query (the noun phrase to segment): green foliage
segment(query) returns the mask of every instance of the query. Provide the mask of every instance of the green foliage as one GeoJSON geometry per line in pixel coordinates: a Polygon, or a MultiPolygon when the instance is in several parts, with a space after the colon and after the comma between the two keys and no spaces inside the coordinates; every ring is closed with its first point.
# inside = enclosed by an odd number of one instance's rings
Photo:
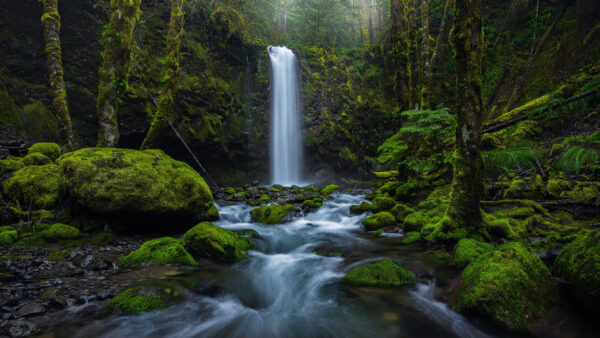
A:
{"type": "Polygon", "coordinates": [[[565,172],[574,171],[579,174],[580,170],[586,166],[592,164],[597,163],[599,159],[598,151],[594,149],[585,148],[581,146],[573,146],[566,151],[558,161],[555,167],[557,170],[565,172]]]}
{"type": "Polygon", "coordinates": [[[354,269],[344,276],[341,281],[347,284],[359,286],[390,287],[397,287],[416,284],[417,280],[416,275],[412,272],[407,270],[400,266],[392,260],[383,260],[367,264],[354,269]]]}
{"type": "Polygon", "coordinates": [[[537,170],[537,163],[543,164],[544,162],[543,158],[539,152],[529,148],[510,148],[512,149],[507,149],[488,151],[483,154],[484,162],[484,171],[488,176],[497,175],[503,173],[507,174],[512,171],[537,170]]]}

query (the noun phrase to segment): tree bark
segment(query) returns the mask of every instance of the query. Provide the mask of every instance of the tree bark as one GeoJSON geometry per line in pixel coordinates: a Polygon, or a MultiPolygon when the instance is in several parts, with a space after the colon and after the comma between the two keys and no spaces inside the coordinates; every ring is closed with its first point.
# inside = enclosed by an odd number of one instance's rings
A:
{"type": "Polygon", "coordinates": [[[68,150],[73,150],[77,145],[72,129],[72,125],[68,108],[66,93],[66,86],[64,81],[62,63],[60,35],[60,16],[58,10],[58,0],[44,0],[44,4],[43,15],[41,19],[44,30],[46,49],[50,86],[53,98],[53,104],[55,115],[58,120],[60,135],[68,150]]]}
{"type": "Polygon", "coordinates": [[[483,51],[483,42],[481,0],[456,0],[455,13],[455,21],[451,36],[456,53],[457,76],[456,107],[456,136],[454,158],[454,173],[450,205],[446,214],[450,219],[452,226],[470,228],[475,232],[479,232],[482,222],[480,210],[480,203],[483,192],[482,176],[483,162],[480,150],[482,115],[483,106],[482,101],[482,90],[481,62],[483,51]]]}
{"type": "Polygon", "coordinates": [[[394,80],[395,84],[395,90],[397,94],[398,105],[402,111],[412,108],[411,91],[411,87],[412,79],[410,63],[410,47],[407,14],[408,10],[407,5],[405,0],[392,0],[390,5],[391,25],[390,43],[395,66],[394,80]]]}
{"type": "Polygon", "coordinates": [[[158,108],[153,121],[147,134],[142,144],[141,149],[156,148],[160,143],[160,138],[166,134],[168,123],[166,119],[173,118],[174,97],[175,87],[180,71],[180,67],[179,63],[180,59],[181,39],[183,32],[184,15],[183,8],[183,0],[171,0],[172,7],[167,42],[167,54],[165,58],[165,69],[162,81],[163,85],[158,102],[158,108]]]}
{"type": "Polygon", "coordinates": [[[106,27],[103,35],[105,47],[103,54],[103,64],[99,71],[99,90],[97,102],[97,111],[99,127],[98,134],[98,146],[107,147],[112,147],[117,145],[120,137],[117,118],[117,109],[120,98],[126,90],[131,60],[131,54],[134,26],[139,17],[141,0],[111,0],[112,13],[109,23],[106,27]]]}
{"type": "Polygon", "coordinates": [[[429,109],[429,94],[430,88],[429,89],[430,68],[430,53],[429,14],[429,0],[421,0],[421,14],[422,28],[421,47],[422,69],[422,78],[421,82],[422,86],[420,96],[420,109],[429,109]]]}

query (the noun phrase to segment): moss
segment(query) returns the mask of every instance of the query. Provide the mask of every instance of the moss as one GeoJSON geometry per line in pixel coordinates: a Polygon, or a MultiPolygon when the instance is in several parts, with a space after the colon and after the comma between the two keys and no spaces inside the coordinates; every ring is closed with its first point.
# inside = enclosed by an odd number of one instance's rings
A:
{"type": "Polygon", "coordinates": [[[247,238],[241,237],[229,230],[217,226],[211,223],[204,222],[199,224],[187,231],[183,238],[184,246],[194,255],[200,257],[235,260],[246,258],[246,250],[253,248],[253,242],[247,238]]]}
{"type": "Polygon", "coordinates": [[[4,176],[3,175],[11,172],[16,171],[24,167],[25,165],[22,160],[23,159],[17,158],[7,157],[6,159],[0,160],[0,176],[4,176]]]}
{"type": "Polygon", "coordinates": [[[55,262],[57,262],[64,261],[66,258],[71,252],[71,250],[61,250],[48,254],[45,259],[48,261],[55,262]]]}
{"type": "Polygon", "coordinates": [[[283,205],[273,204],[274,205],[261,206],[250,211],[251,217],[253,221],[264,224],[272,225],[290,221],[294,211],[295,211],[295,206],[288,204],[283,205]]]}
{"type": "Polygon", "coordinates": [[[560,198],[563,192],[568,190],[571,189],[571,188],[573,184],[569,181],[558,178],[553,178],[549,179],[546,187],[547,189],[548,194],[556,198],[560,198]]]}
{"type": "Polygon", "coordinates": [[[407,202],[408,202],[414,197],[417,187],[413,182],[409,181],[404,183],[399,186],[398,187],[395,192],[395,196],[396,200],[407,202]]]}
{"type": "Polygon", "coordinates": [[[66,224],[57,223],[50,226],[47,230],[41,231],[40,235],[43,239],[51,241],[66,240],[77,239],[82,235],[78,229],[66,224]]]}
{"type": "Polygon", "coordinates": [[[211,206],[206,212],[205,212],[202,218],[202,220],[207,221],[215,221],[219,220],[220,216],[218,210],[214,204],[213,202],[211,206]]]}
{"type": "Polygon", "coordinates": [[[376,262],[367,264],[354,269],[344,276],[341,281],[346,284],[360,286],[387,287],[397,287],[416,284],[417,280],[416,275],[412,272],[405,269],[391,260],[382,260],[376,262]]]}
{"type": "Polygon", "coordinates": [[[393,208],[396,204],[396,202],[392,199],[388,197],[377,197],[372,201],[371,206],[371,211],[376,212],[387,211],[393,208]]]}
{"type": "Polygon", "coordinates": [[[164,237],[152,240],[151,240],[142,244],[140,248],[123,257],[118,260],[118,265],[137,265],[142,263],[151,262],[162,265],[170,264],[191,265],[196,265],[197,263],[184,247],[182,241],[169,237],[164,237]]]}
{"type": "Polygon", "coordinates": [[[102,232],[100,233],[99,233],[92,239],[91,244],[95,246],[106,246],[113,243],[115,241],[115,237],[112,233],[106,232],[102,232]]]}
{"type": "Polygon", "coordinates": [[[16,230],[7,230],[0,232],[0,245],[10,245],[16,242],[18,238],[18,234],[16,230]]]}
{"type": "Polygon", "coordinates": [[[61,150],[60,146],[55,143],[34,143],[28,150],[29,155],[33,154],[38,153],[42,154],[49,158],[51,161],[55,161],[61,154],[61,150]]]}
{"type": "Polygon", "coordinates": [[[58,197],[59,183],[59,174],[56,166],[51,164],[25,167],[14,173],[12,177],[7,180],[3,183],[3,190],[5,195],[10,197],[14,200],[23,208],[29,208],[30,202],[35,209],[52,209],[55,205],[58,197]]]}
{"type": "Polygon", "coordinates": [[[384,172],[373,172],[374,176],[378,179],[395,179],[398,177],[399,173],[398,171],[388,171],[384,172]]]}
{"type": "Polygon", "coordinates": [[[140,286],[128,289],[119,293],[107,303],[107,306],[117,309],[129,314],[136,314],[138,313],[156,310],[166,306],[168,298],[163,295],[157,295],[156,292],[140,286]]]}
{"type": "MultiPolygon", "coordinates": [[[[195,220],[198,214],[210,207],[213,200],[211,192],[203,178],[187,164],[174,160],[159,150],[150,150],[140,151],[128,149],[102,148],[87,148],[63,155],[58,161],[59,168],[61,175],[60,188],[70,196],[79,204],[98,214],[111,215],[111,214],[134,213],[149,215],[168,215],[176,217],[195,220]]],[[[147,222],[153,222],[151,217],[147,222]]]]}
{"type": "Polygon", "coordinates": [[[523,330],[530,326],[545,311],[556,301],[556,283],[544,263],[529,249],[517,242],[512,242],[501,246],[480,256],[471,262],[461,275],[462,285],[458,293],[458,306],[462,312],[476,314],[488,318],[510,329],[517,330],[523,330]]]}
{"type": "Polygon", "coordinates": [[[381,228],[393,226],[397,224],[396,220],[393,215],[389,212],[383,211],[370,216],[362,220],[362,224],[366,231],[374,231],[381,228]]]}
{"type": "Polygon", "coordinates": [[[404,218],[403,223],[403,227],[404,231],[408,232],[415,231],[420,231],[423,226],[432,222],[432,220],[430,217],[419,211],[420,212],[415,212],[408,215],[404,218]]]}
{"type": "Polygon", "coordinates": [[[544,194],[544,185],[539,175],[529,177],[516,179],[512,181],[508,189],[505,191],[504,196],[505,198],[514,199],[538,199],[543,198],[544,194]]]}
{"type": "Polygon", "coordinates": [[[402,239],[401,243],[404,244],[411,244],[420,241],[421,237],[421,236],[420,232],[407,232],[402,239]]]}
{"type": "Polygon", "coordinates": [[[396,220],[404,220],[404,219],[407,215],[415,212],[415,210],[408,206],[402,203],[398,202],[394,206],[390,211],[390,213],[394,216],[396,220]]]}
{"type": "Polygon", "coordinates": [[[398,182],[392,181],[394,182],[388,182],[386,183],[378,189],[378,191],[381,195],[386,196],[395,196],[395,193],[398,188],[401,184],[402,183],[398,182]]]}
{"type": "Polygon", "coordinates": [[[47,242],[39,235],[33,235],[35,236],[30,236],[21,238],[21,239],[14,243],[14,245],[20,246],[31,247],[42,247],[47,245],[47,242]]]}
{"type": "Polygon", "coordinates": [[[268,203],[270,201],[270,197],[268,195],[264,194],[259,197],[259,201],[263,203],[268,203]]]}
{"type": "Polygon", "coordinates": [[[361,204],[359,205],[353,205],[350,207],[350,211],[357,214],[364,213],[370,211],[371,211],[371,204],[367,202],[361,202],[361,204]]]}
{"type": "Polygon", "coordinates": [[[28,155],[23,158],[23,164],[27,166],[38,165],[43,165],[52,163],[52,161],[48,157],[41,153],[33,153],[28,155]]]}
{"type": "Polygon", "coordinates": [[[317,209],[321,207],[322,207],[323,203],[318,200],[304,200],[302,204],[303,208],[313,209],[317,209]]]}
{"type": "Polygon", "coordinates": [[[471,239],[466,238],[459,241],[454,249],[454,256],[453,260],[454,266],[459,268],[463,268],[470,264],[471,262],[482,254],[489,251],[493,249],[493,247],[485,242],[481,242],[471,239]]]}
{"type": "Polygon", "coordinates": [[[573,288],[576,299],[589,310],[597,311],[597,307],[600,302],[600,230],[593,230],[582,234],[561,250],[554,263],[554,274],[572,282],[574,286],[573,288]]]}
{"type": "Polygon", "coordinates": [[[324,195],[329,195],[335,191],[339,190],[339,186],[335,184],[331,184],[329,185],[328,185],[322,189],[321,188],[321,193],[324,195]]]}

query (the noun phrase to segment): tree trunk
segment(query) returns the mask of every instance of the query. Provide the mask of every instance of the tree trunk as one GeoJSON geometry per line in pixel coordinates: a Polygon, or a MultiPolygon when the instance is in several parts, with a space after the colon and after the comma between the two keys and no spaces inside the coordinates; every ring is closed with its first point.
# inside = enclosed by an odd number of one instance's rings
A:
{"type": "Polygon", "coordinates": [[[392,53],[396,69],[394,75],[395,89],[398,99],[398,105],[402,111],[412,107],[411,92],[411,84],[412,80],[410,64],[410,50],[407,13],[408,9],[405,0],[392,0],[390,7],[391,22],[390,35],[391,41],[390,41],[392,53]]]}
{"type": "Polygon", "coordinates": [[[103,54],[103,64],[99,72],[99,90],[97,102],[97,111],[99,127],[98,134],[98,146],[108,147],[117,146],[119,139],[119,134],[117,118],[117,108],[120,96],[126,91],[131,58],[133,31],[135,24],[139,17],[141,0],[111,0],[112,13],[109,24],[105,28],[103,35],[105,47],[103,54]]]}
{"type": "Polygon", "coordinates": [[[422,36],[421,41],[422,74],[421,82],[422,86],[420,96],[420,109],[429,109],[429,92],[430,90],[428,81],[430,77],[430,49],[429,42],[430,44],[429,23],[429,0],[422,0],[421,3],[422,36]]]}
{"type": "Polygon", "coordinates": [[[481,11],[481,0],[456,0],[455,13],[455,21],[451,37],[456,53],[457,78],[456,105],[456,137],[454,157],[454,173],[450,205],[446,214],[450,219],[452,226],[471,228],[475,233],[479,232],[482,221],[480,210],[480,201],[483,194],[482,174],[483,162],[480,150],[482,115],[482,91],[481,62],[483,50],[482,16],[481,11]]]}
{"type": "Polygon", "coordinates": [[[143,149],[156,148],[160,143],[160,137],[165,136],[168,125],[166,119],[173,118],[174,97],[175,87],[180,70],[179,60],[180,61],[181,38],[183,34],[184,13],[183,10],[183,0],[171,0],[172,7],[167,42],[167,53],[164,64],[166,65],[162,81],[163,85],[158,104],[158,108],[153,121],[141,147],[143,149]]]}
{"type": "Polygon", "coordinates": [[[44,0],[44,6],[43,15],[41,19],[44,31],[50,86],[53,98],[53,104],[55,115],[58,121],[60,134],[68,150],[73,150],[76,146],[76,141],[73,133],[71,121],[67,103],[65,82],[64,81],[61,55],[60,30],[61,26],[60,21],[60,16],[58,10],[58,0],[44,0]]]}

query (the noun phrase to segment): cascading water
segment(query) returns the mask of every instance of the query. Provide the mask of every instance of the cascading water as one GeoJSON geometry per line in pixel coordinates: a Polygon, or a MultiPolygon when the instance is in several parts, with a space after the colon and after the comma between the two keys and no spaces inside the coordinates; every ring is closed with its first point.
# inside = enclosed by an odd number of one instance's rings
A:
{"type": "Polygon", "coordinates": [[[272,102],[271,141],[271,167],[272,183],[286,185],[299,184],[301,180],[302,162],[302,149],[300,135],[300,121],[299,117],[300,101],[299,95],[296,57],[292,51],[286,47],[279,47],[269,46],[268,50],[270,55],[272,75],[272,102]]]}

